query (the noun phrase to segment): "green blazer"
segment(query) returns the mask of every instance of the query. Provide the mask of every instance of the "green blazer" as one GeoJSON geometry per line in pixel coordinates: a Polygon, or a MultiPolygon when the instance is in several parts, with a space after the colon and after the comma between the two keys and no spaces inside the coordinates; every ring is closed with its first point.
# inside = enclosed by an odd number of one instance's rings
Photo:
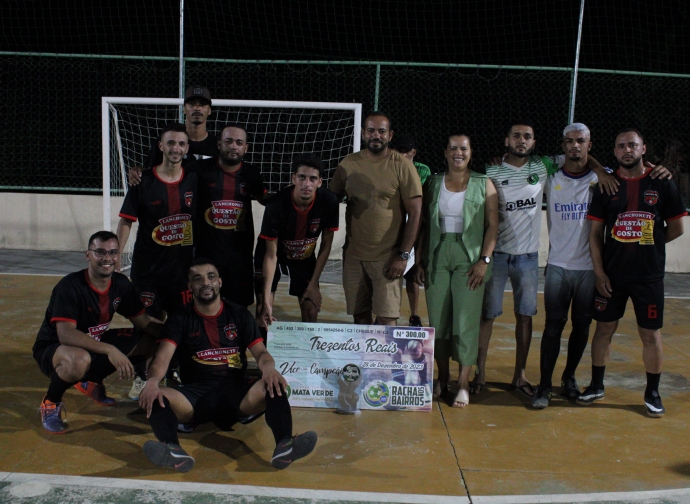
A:
{"type": "MultiPolygon", "coordinates": [[[[464,225],[462,237],[462,241],[469,255],[470,263],[473,264],[479,260],[483,244],[485,225],[486,175],[481,174],[471,171],[463,206],[463,215],[464,225]]],[[[422,260],[422,265],[426,272],[426,282],[430,285],[434,283],[434,267],[432,259],[440,243],[441,233],[439,211],[439,196],[445,173],[439,173],[429,177],[424,187],[423,204],[425,250],[422,260]]],[[[492,264],[488,264],[485,280],[491,276],[492,264]]]]}

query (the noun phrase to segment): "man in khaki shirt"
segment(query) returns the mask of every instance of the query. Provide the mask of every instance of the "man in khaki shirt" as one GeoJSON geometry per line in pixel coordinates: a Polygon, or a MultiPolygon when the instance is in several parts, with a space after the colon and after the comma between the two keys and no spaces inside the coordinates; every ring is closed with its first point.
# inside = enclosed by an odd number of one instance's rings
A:
{"type": "Polygon", "coordinates": [[[346,222],[346,244],[344,254],[343,281],[348,313],[354,316],[354,322],[358,324],[372,324],[376,315],[376,323],[382,325],[395,325],[400,313],[402,278],[418,231],[422,204],[422,187],[414,165],[405,157],[388,147],[393,134],[388,116],[381,112],[372,112],[365,118],[362,133],[362,138],[365,149],[347,156],[341,161],[328,187],[341,198],[347,197],[346,222]]]}

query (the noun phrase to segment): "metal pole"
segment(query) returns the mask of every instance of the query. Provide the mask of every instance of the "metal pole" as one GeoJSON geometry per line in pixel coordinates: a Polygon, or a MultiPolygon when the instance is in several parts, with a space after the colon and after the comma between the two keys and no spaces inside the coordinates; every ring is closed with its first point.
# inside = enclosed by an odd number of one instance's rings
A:
{"type": "Polygon", "coordinates": [[[376,68],[376,76],[375,87],[374,106],[374,110],[378,110],[379,95],[380,83],[380,77],[381,65],[377,63],[376,68]]]}
{"type": "MultiPolygon", "coordinates": [[[[185,86],[185,73],[184,50],[184,0],[180,0],[180,30],[179,53],[179,98],[184,98],[185,86]]],[[[179,109],[179,122],[184,124],[184,108],[182,104],[179,109]]]]}
{"type": "Polygon", "coordinates": [[[572,124],[574,121],[574,116],[576,96],[577,81],[579,65],[579,61],[582,31],[584,11],[585,0],[581,0],[581,4],[579,21],[577,42],[576,47],[575,62],[572,74],[571,87],[569,111],[568,120],[568,124],[572,124]]]}

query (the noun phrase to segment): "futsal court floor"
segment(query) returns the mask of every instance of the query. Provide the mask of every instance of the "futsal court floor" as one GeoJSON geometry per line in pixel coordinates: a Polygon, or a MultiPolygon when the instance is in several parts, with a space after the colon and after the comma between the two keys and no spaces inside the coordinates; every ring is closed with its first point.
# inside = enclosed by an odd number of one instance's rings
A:
{"type": "MultiPolygon", "coordinates": [[[[435,402],[431,413],[364,411],[354,416],[339,416],[331,410],[293,408],[295,431],[316,430],[320,439],[313,453],[280,472],[268,464],[274,447],[272,435],[263,420],[223,433],[208,425],[180,438],[182,446],[197,459],[195,468],[185,475],[151,465],[142,453],[142,444],[154,437],[142,411],[126,397],[131,384],[108,378],[108,393],[119,401],[112,409],[98,406],[73,389],[65,397],[69,428],[65,435],[50,435],[42,429],[37,409],[48,384],[30,354],[53,287],[63,274],[85,267],[82,254],[0,250],[0,502],[63,503],[343,503],[366,502],[417,503],[494,503],[603,502],[690,503],[690,275],[668,275],[664,336],[665,361],[660,390],[668,413],[661,419],[647,418],[642,400],[645,378],[633,311],[629,310],[621,321],[607,368],[605,401],[582,408],[555,395],[550,407],[540,412],[531,409],[527,398],[509,390],[515,351],[511,293],[504,296],[504,314],[496,320],[487,366],[488,386],[464,409],[453,409],[444,401],[435,402]]],[[[332,274],[333,283],[322,285],[324,304],[320,317],[321,322],[351,322],[345,313],[342,289],[332,274]]],[[[527,372],[532,384],[538,383],[539,347],[543,324],[543,294],[539,294],[539,313],[534,319],[534,334],[527,372]]],[[[299,310],[282,283],[276,298],[276,316],[282,320],[298,320],[299,310]]],[[[576,375],[581,386],[590,382],[589,346],[576,375]]],[[[563,370],[566,342],[564,338],[554,384],[563,370]]],[[[427,321],[422,289],[421,316],[427,321]]],[[[403,317],[408,317],[407,301],[403,302],[403,317]]]]}

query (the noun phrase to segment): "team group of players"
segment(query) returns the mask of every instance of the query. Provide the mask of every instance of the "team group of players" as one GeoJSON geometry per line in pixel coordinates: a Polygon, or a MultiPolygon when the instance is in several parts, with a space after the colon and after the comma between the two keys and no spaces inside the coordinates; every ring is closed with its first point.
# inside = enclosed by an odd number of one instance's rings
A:
{"type": "MultiPolygon", "coordinates": [[[[93,234],[88,244],[86,269],[64,277],[55,288],[34,347],[34,357],[51,383],[41,405],[43,428],[52,433],[66,432],[63,394],[73,386],[105,407],[116,403],[107,395],[102,381],[115,371],[120,378],[136,378],[131,394],[146,411],[157,440],[144,444],[145,455],[154,463],[187,472],[195,462],[180,446],[177,431],[188,432],[201,423],[213,422],[221,429],[252,421],[264,414],[277,444],[271,464],[280,469],[313,451],[317,437],[313,431],[294,436],[285,379],[277,372],[259,328],[273,321],[273,294],[282,269],[290,274],[290,294],[298,298],[303,321],[315,321],[322,302],[318,284],[339,225],[339,196],[322,187],[322,163],[315,155],[297,155],[292,162],[292,185],[268,196],[259,169],[243,161],[248,148],[247,131],[240,124],[227,124],[216,138],[205,129],[211,109],[211,95],[205,87],[189,87],[185,99],[186,125],[166,125],[150,153],[147,170],[129,170],[132,184],[121,209],[117,234],[103,231],[93,234]],[[139,222],[132,261],[131,282],[116,269],[134,221],[139,222]],[[251,202],[252,198],[266,206],[256,251],[251,202]],[[135,329],[108,329],[115,311],[130,319],[135,329]],[[167,387],[158,386],[171,366],[178,369],[182,383],[167,387]],[[247,375],[246,349],[252,353],[262,374],[260,380],[247,375]],[[258,325],[247,309],[256,296],[258,325]]],[[[678,221],[686,212],[672,183],[650,178],[641,161],[645,143],[640,133],[630,129],[615,150],[621,167],[615,175],[621,187],[615,195],[598,195],[589,207],[593,191],[589,181],[584,195],[589,221],[593,222],[592,247],[602,258],[591,265],[599,294],[594,308],[601,313],[593,344],[593,384],[577,397],[585,404],[603,398],[603,372],[611,337],[628,299],[632,296],[645,349],[645,363],[652,362],[651,390],[657,395],[660,372],[660,332],[663,310],[664,243],[680,235],[682,227],[662,225],[678,221]],[[604,240],[604,228],[613,238],[604,240]]],[[[537,408],[550,392],[550,374],[536,390],[527,390],[537,408]]],[[[481,391],[487,351],[480,358],[473,391],[481,391]]],[[[581,179],[590,172],[569,173],[563,172],[562,181],[581,179]]],[[[503,232],[516,234],[508,219],[501,215],[503,232]]],[[[567,316],[566,312],[557,319],[558,340],[567,316]]],[[[503,195],[499,214],[513,211],[503,195]]],[[[663,415],[660,398],[650,407],[663,415]]],[[[542,354],[555,352],[542,342],[542,354]]],[[[501,195],[499,174],[495,183],[501,195]]]]}

